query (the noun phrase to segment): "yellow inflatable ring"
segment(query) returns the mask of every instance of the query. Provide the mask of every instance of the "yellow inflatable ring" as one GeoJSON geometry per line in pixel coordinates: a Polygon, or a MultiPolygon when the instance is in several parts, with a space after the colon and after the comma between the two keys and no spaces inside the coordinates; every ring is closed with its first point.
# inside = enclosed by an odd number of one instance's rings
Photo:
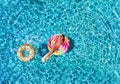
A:
{"type": "Polygon", "coordinates": [[[19,48],[17,54],[19,59],[24,62],[27,62],[33,59],[35,55],[35,51],[33,47],[29,44],[24,44],[20,47],[19,48]],[[26,50],[30,51],[29,52],[29,55],[27,56],[23,55],[23,51],[26,50]]]}

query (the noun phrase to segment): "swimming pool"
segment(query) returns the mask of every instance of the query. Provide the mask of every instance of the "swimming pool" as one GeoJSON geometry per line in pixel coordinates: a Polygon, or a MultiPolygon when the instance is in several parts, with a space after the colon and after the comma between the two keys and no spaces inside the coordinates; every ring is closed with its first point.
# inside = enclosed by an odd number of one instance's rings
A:
{"type": "Polygon", "coordinates": [[[0,61],[0,84],[119,84],[120,82],[120,0],[1,0],[0,3],[0,61]],[[47,52],[46,47],[47,42],[50,36],[54,34],[59,34],[57,33],[62,33],[69,37],[71,41],[71,47],[69,52],[61,56],[56,57],[54,56],[49,59],[46,63],[41,63],[41,57],[47,52]],[[20,45],[28,43],[32,45],[35,49],[36,53],[35,57],[32,61],[24,63],[20,61],[17,57],[17,51],[20,45]]]}

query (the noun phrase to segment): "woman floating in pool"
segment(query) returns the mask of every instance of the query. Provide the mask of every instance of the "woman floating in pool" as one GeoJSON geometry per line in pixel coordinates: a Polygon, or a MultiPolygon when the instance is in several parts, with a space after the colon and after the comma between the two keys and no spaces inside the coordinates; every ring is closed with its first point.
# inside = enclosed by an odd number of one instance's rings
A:
{"type": "Polygon", "coordinates": [[[48,46],[49,52],[42,58],[42,62],[44,62],[52,56],[52,54],[57,55],[61,55],[67,52],[70,46],[68,38],[66,37],[62,34],[57,34],[59,35],[55,35],[51,36],[51,37],[48,42],[48,46]]]}

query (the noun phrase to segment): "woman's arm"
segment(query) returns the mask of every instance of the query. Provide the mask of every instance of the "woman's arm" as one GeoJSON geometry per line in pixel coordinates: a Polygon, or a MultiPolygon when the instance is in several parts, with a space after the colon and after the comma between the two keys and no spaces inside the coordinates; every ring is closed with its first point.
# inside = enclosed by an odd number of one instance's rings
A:
{"type": "Polygon", "coordinates": [[[49,59],[51,57],[55,50],[55,48],[54,48],[46,54],[42,59],[42,62],[48,61],[46,60],[49,59]]]}
{"type": "Polygon", "coordinates": [[[52,50],[47,53],[42,59],[42,62],[44,62],[51,57],[55,50],[56,52],[57,48],[58,50],[60,46],[64,41],[64,35],[58,35],[60,36],[56,36],[57,42],[53,45],[52,50]]]}

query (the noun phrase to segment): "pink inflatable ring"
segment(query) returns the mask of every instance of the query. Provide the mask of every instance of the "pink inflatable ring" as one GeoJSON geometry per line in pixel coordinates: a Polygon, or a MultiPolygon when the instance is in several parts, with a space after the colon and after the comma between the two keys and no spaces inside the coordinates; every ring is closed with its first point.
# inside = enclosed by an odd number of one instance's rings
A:
{"type": "MultiPolygon", "coordinates": [[[[61,43],[63,44],[59,47],[60,48],[53,53],[55,55],[61,55],[65,53],[69,50],[70,46],[70,42],[69,39],[65,36],[64,35],[65,40],[64,38],[64,43],[61,43]]],[[[53,45],[55,44],[55,39],[56,41],[55,36],[57,35],[53,35],[53,37],[52,35],[48,41],[48,46],[49,52],[51,50],[53,45]]],[[[59,35],[63,35],[61,34],[56,34],[59,35]]]]}

